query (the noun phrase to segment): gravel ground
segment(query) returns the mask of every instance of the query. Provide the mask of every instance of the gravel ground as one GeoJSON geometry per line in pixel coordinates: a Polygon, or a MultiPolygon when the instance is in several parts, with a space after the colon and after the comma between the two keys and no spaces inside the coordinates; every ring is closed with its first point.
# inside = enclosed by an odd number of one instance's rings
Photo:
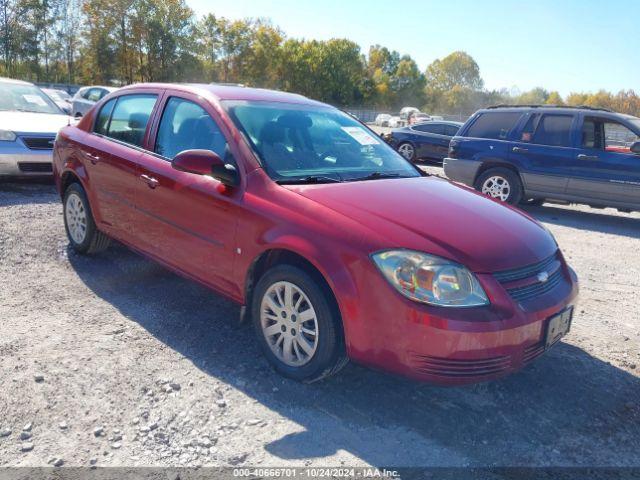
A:
{"type": "Polygon", "coordinates": [[[444,388],[414,383],[350,364],[340,375],[318,384],[303,385],[282,379],[271,370],[260,354],[249,327],[234,327],[239,308],[196,284],[183,279],[118,245],[95,257],[80,257],[68,249],[59,200],[51,184],[1,184],[0,192],[0,466],[170,465],[459,466],[569,465],[639,466],[640,410],[640,353],[640,214],[547,205],[527,210],[551,229],[581,281],[581,297],[571,332],[560,344],[523,371],[499,381],[460,388],[444,388]]]}

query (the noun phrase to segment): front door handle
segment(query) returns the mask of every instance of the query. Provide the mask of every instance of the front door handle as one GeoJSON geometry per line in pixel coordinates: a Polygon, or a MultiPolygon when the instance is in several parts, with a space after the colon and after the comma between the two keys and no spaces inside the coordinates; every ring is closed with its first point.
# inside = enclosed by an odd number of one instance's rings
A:
{"type": "Polygon", "coordinates": [[[528,152],[528,149],[515,146],[517,147],[513,147],[512,150],[515,153],[524,153],[528,152]]]}
{"type": "Polygon", "coordinates": [[[93,165],[97,164],[100,160],[100,157],[91,153],[87,152],[84,152],[84,153],[90,160],[93,165]]]}
{"type": "Polygon", "coordinates": [[[576,156],[578,160],[584,160],[593,161],[598,160],[598,156],[588,155],[584,154],[580,154],[576,156]]]}
{"type": "Polygon", "coordinates": [[[155,178],[145,174],[141,174],[143,175],[140,175],[140,178],[146,182],[149,187],[153,189],[157,187],[159,183],[159,181],[155,178]]]}

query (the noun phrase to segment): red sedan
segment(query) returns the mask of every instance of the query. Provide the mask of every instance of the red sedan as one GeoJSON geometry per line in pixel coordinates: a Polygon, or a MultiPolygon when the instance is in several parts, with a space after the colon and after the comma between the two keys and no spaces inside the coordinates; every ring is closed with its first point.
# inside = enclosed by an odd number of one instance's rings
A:
{"type": "Polygon", "coordinates": [[[65,225],[71,246],[80,253],[94,253],[107,247],[112,238],[242,305],[242,318],[251,320],[265,355],[279,372],[296,380],[313,381],[338,371],[348,360],[430,382],[455,384],[485,380],[515,371],[551,347],[569,330],[578,283],[549,231],[523,213],[442,179],[422,173],[357,120],[329,106],[293,94],[232,86],[144,84],[121,89],[100,101],[77,125],[64,128],[58,135],[54,151],[54,177],[63,200],[65,225]]]}

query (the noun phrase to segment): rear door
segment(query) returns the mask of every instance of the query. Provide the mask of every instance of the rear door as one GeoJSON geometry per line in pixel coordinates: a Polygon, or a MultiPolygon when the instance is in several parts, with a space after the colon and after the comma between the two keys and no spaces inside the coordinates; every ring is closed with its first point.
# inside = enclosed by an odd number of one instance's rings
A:
{"type": "Polygon", "coordinates": [[[122,95],[110,100],[102,106],[96,118],[92,134],[87,136],[87,141],[81,148],[91,183],[91,188],[97,200],[98,218],[103,228],[113,235],[127,241],[131,240],[135,231],[134,191],[138,181],[137,162],[142,153],[142,148],[149,120],[158,98],[158,93],[141,93],[122,95]]]}
{"type": "Polygon", "coordinates": [[[640,140],[640,132],[632,130],[633,126],[624,124],[617,120],[609,117],[595,115],[586,115],[582,117],[580,149],[573,163],[573,173],[569,182],[568,193],[583,198],[588,198],[608,204],[623,204],[636,207],[640,206],[640,156],[632,153],[630,149],[631,144],[640,140]]]}
{"type": "Polygon", "coordinates": [[[578,153],[575,143],[574,127],[577,123],[575,114],[569,113],[542,113],[533,111],[520,123],[524,126],[517,131],[510,149],[509,158],[519,168],[526,192],[531,194],[546,195],[564,195],[566,190],[573,160],[578,153]]]}
{"type": "Polygon", "coordinates": [[[181,92],[168,93],[152,140],[147,151],[139,158],[140,173],[136,188],[136,207],[144,217],[144,222],[139,234],[144,250],[191,276],[223,291],[230,292],[235,288],[230,280],[234,257],[237,253],[234,246],[238,211],[237,202],[243,196],[240,188],[230,189],[211,177],[183,172],[172,168],[171,160],[182,151],[192,149],[205,149],[213,151],[228,163],[234,164],[235,160],[216,113],[207,105],[201,103],[198,97],[181,92]]]}
{"type": "Polygon", "coordinates": [[[450,138],[445,133],[445,125],[438,123],[424,123],[410,127],[415,134],[414,136],[417,150],[417,157],[421,158],[444,159],[448,152],[450,138]]]}

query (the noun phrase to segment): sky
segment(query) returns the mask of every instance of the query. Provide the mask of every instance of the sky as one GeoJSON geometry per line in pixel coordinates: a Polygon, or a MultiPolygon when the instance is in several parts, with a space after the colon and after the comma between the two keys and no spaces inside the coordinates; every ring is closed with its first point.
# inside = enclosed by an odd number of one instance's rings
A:
{"type": "Polygon", "coordinates": [[[311,39],[347,38],[359,44],[365,53],[371,45],[378,44],[411,56],[423,72],[432,61],[457,50],[466,51],[477,61],[487,89],[514,88],[525,91],[538,86],[566,95],[571,92],[631,89],[640,91],[640,0],[476,0],[186,0],[199,16],[208,13],[233,19],[252,17],[267,17],[289,37],[311,39]]]}

